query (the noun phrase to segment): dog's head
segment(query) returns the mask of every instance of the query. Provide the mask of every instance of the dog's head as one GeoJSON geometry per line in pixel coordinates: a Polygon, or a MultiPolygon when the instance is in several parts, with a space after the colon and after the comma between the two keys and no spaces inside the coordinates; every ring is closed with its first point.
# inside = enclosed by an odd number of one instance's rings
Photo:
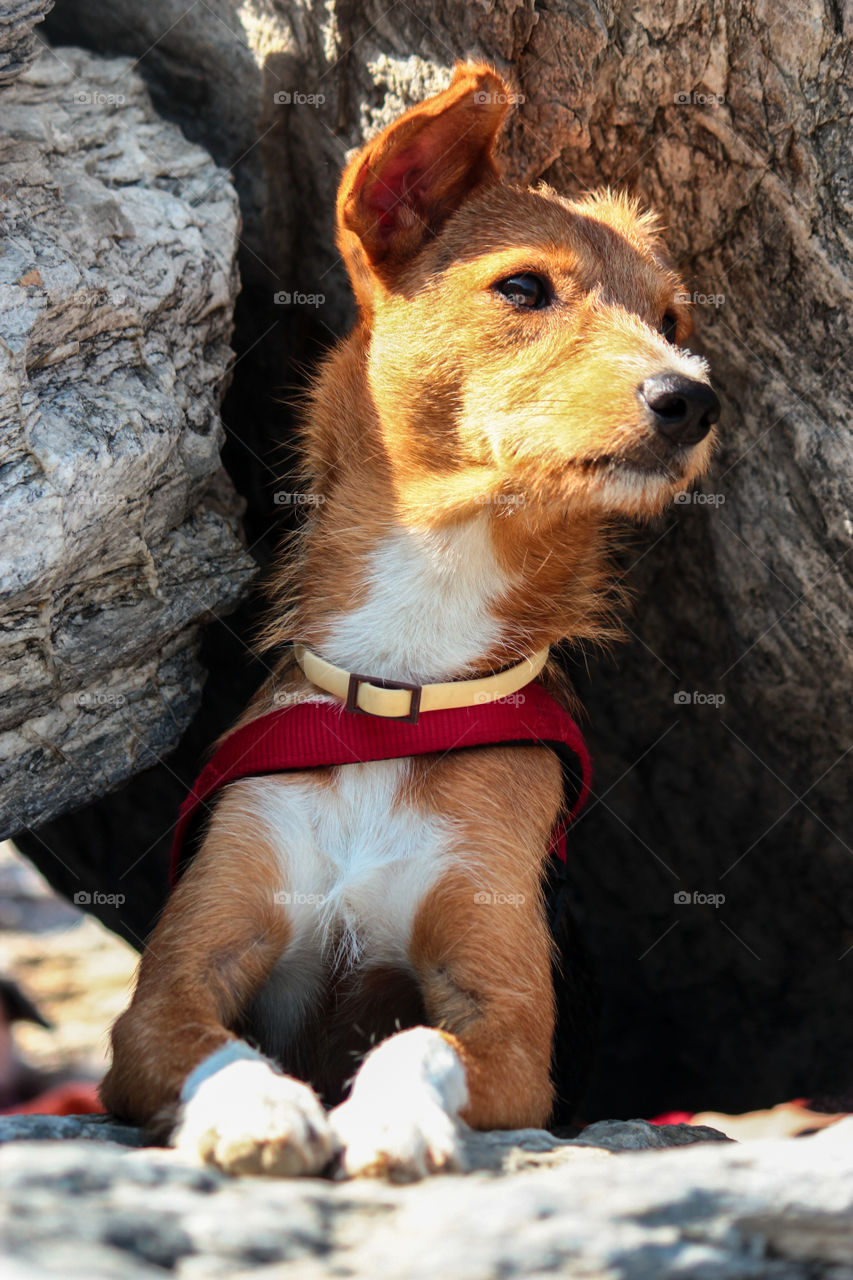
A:
{"type": "Polygon", "coordinates": [[[692,327],[682,284],[667,261],[655,218],[629,198],[606,191],[572,202],[544,186],[527,190],[503,184],[494,157],[495,142],[513,97],[511,89],[486,65],[461,65],[448,89],[407,112],[358,153],[344,172],[338,199],[338,235],[369,337],[369,384],[401,486],[410,502],[419,491],[424,507],[436,499],[438,478],[457,504],[489,501],[488,494],[534,494],[538,502],[644,517],[653,514],[708,465],[719,408],[704,361],[682,348],[692,327]]]}

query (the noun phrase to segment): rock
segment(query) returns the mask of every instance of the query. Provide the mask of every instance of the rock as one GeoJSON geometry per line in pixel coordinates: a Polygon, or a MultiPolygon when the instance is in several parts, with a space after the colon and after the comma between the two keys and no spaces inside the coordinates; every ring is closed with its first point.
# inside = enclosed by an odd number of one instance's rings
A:
{"type": "Polygon", "coordinates": [[[147,1144],[141,1131],[131,1126],[121,1124],[105,1116],[91,1115],[22,1115],[18,1116],[0,1116],[0,1144],[24,1141],[67,1141],[77,1139],[101,1143],[110,1143],[127,1147],[143,1147],[147,1144]]]}
{"type": "Polygon", "coordinates": [[[643,1150],[658,1149],[689,1144],[700,1141],[727,1141],[726,1137],[717,1130],[706,1126],[697,1126],[681,1123],[677,1124],[655,1125],[643,1120],[638,1119],[626,1121],[600,1121],[586,1126],[575,1141],[586,1146],[599,1147],[614,1151],[643,1150]]]}
{"type": "Polygon", "coordinates": [[[0,87],[11,82],[22,72],[37,55],[38,47],[33,27],[42,20],[53,6],[53,0],[5,0],[0,6],[0,87]]]}
{"type": "MultiPolygon", "coordinates": [[[[67,48],[59,56],[47,52],[3,93],[2,171],[5,249],[0,259],[0,537],[0,656],[3,696],[0,714],[0,834],[9,834],[92,800],[169,752],[197,709],[203,675],[198,658],[199,624],[235,605],[256,567],[241,545],[238,500],[219,463],[223,434],[218,408],[231,356],[229,341],[237,280],[234,257],[239,221],[234,190],[208,155],[155,115],[142,82],[124,58],[107,61],[67,48]]],[[[99,881],[105,901],[120,887],[99,881]]]]}
{"type": "MultiPolygon", "coordinates": [[[[605,1001],[602,1050],[584,1115],[652,1114],[673,1107],[740,1110],[853,1084],[853,861],[849,838],[853,584],[853,452],[849,449],[853,210],[849,7],[818,0],[775,6],[593,0],[441,6],[423,0],[328,7],[313,0],[217,0],[187,8],[182,0],[65,0],[47,20],[51,37],[135,56],[159,106],[233,171],[246,221],[241,261],[248,290],[236,340],[242,358],[229,399],[235,482],[247,497],[251,540],[264,536],[277,514],[270,499],[285,411],[273,403],[287,358],[308,360],[350,317],[348,295],[331,234],[334,190],[346,151],[405,106],[446,82],[455,56],[484,56],[514,75],[523,98],[503,148],[511,175],[527,181],[543,176],[568,193],[603,182],[630,187],[659,208],[696,302],[697,344],[708,354],[725,407],[718,463],[702,494],[684,503],[625,555],[624,567],[638,595],[630,644],[611,662],[577,669],[596,766],[596,795],[572,839],[571,893],[598,960],[605,1001]],[[278,293],[323,296],[320,305],[276,304],[278,293]]],[[[156,904],[150,886],[164,872],[167,839],[158,840],[206,746],[234,713],[242,649],[218,651],[201,716],[166,769],[158,768],[87,811],[38,833],[82,877],[119,845],[126,867],[153,845],[124,912],[123,927],[143,936],[156,904]]],[[[59,884],[65,874],[32,838],[26,845],[59,884]]]]}
{"type": "MultiPolygon", "coordinates": [[[[609,1152],[662,1149],[701,1142],[729,1142],[725,1135],[709,1127],[680,1124],[656,1126],[642,1120],[609,1120],[587,1126],[578,1137],[560,1138],[546,1130],[532,1129],[479,1132],[465,1128],[463,1142],[467,1167],[471,1170],[506,1170],[585,1157],[581,1153],[594,1150],[609,1152]]],[[[136,1147],[148,1146],[143,1131],[102,1115],[51,1116],[44,1115],[0,1116],[0,1144],[33,1140],[84,1139],[136,1147]]],[[[169,1152],[170,1157],[178,1159],[177,1153],[169,1152]]]]}
{"type": "Polygon", "coordinates": [[[675,1150],[629,1151],[616,1158],[565,1142],[562,1163],[529,1164],[519,1171],[436,1177],[416,1185],[394,1186],[369,1180],[339,1184],[321,1180],[229,1179],[210,1170],[187,1167],[160,1149],[127,1152],[108,1142],[13,1142],[0,1149],[0,1181],[5,1264],[16,1275],[154,1278],[168,1269],[182,1276],[297,1276],[302,1280],[343,1275],[418,1280],[444,1275],[463,1280],[494,1276],[584,1275],[656,1280],[662,1276],[848,1280],[853,1239],[853,1120],[812,1138],[738,1144],[702,1142],[675,1150]]]}

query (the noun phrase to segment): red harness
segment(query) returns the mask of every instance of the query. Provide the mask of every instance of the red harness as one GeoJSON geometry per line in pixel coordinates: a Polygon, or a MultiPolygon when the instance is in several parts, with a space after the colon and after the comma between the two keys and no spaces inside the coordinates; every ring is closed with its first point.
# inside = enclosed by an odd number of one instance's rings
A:
{"type": "Polygon", "coordinates": [[[575,721],[539,683],[533,683],[507,698],[471,707],[423,712],[415,723],[346,711],[343,705],[321,701],[301,703],[276,710],[254,720],[228,736],[201,773],[180,810],[172,848],[170,878],[173,887],[188,860],[184,842],[200,808],[209,809],[212,797],[224,786],[238,779],[312,768],[382,760],[491,745],[537,744],[553,750],[563,763],[565,799],[564,810],[552,833],[551,854],[565,864],[565,828],[585,804],[591,784],[591,761],[581,733],[575,721]]]}

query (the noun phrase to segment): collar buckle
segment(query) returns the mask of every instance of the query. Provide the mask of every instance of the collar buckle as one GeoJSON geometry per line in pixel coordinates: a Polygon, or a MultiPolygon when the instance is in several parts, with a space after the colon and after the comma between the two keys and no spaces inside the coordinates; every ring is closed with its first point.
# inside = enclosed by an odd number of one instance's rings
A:
{"type": "Polygon", "coordinates": [[[399,690],[407,690],[411,692],[410,708],[407,714],[389,718],[414,724],[418,723],[422,690],[422,686],[399,680],[393,680],[351,673],[348,682],[345,710],[354,714],[370,714],[357,705],[359,687],[363,683],[382,689],[399,690]]]}

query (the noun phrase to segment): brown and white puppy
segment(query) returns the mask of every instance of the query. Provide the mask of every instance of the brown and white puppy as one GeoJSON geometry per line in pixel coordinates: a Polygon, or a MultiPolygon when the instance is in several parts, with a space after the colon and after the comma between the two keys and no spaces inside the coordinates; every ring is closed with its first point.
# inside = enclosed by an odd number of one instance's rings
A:
{"type": "MultiPolygon", "coordinates": [[[[607,526],[617,516],[648,518],[705,469],[718,408],[704,361],[682,348],[691,327],[679,280],[667,263],[654,218],[624,196],[601,192],[574,203],[544,186],[529,190],[503,184],[493,154],[511,90],[487,65],[461,65],[447,90],[407,112],[356,155],[343,175],[338,201],[338,236],[360,309],[355,329],[326,360],[311,394],[303,435],[305,470],[314,501],[288,573],[282,575],[266,634],[271,645],[293,638],[346,670],[423,684],[492,673],[561,639],[600,639],[608,630],[607,526]]],[[[220,795],[199,851],[176,889],[144,955],[132,1004],[113,1030],[114,1059],[102,1089],[107,1108],[169,1137],[183,1151],[233,1172],[314,1173],[338,1153],[344,1170],[408,1177],[460,1166],[460,1121],[479,1129],[545,1125],[555,1096],[550,1069],[554,1014],[549,935],[540,893],[550,832],[561,805],[560,765],[545,748],[493,747],[240,780],[220,795]],[[476,904],[484,885],[505,906],[476,904]]],[[[319,696],[292,664],[282,663],[240,722],[262,715],[282,697],[319,696]]]]}

